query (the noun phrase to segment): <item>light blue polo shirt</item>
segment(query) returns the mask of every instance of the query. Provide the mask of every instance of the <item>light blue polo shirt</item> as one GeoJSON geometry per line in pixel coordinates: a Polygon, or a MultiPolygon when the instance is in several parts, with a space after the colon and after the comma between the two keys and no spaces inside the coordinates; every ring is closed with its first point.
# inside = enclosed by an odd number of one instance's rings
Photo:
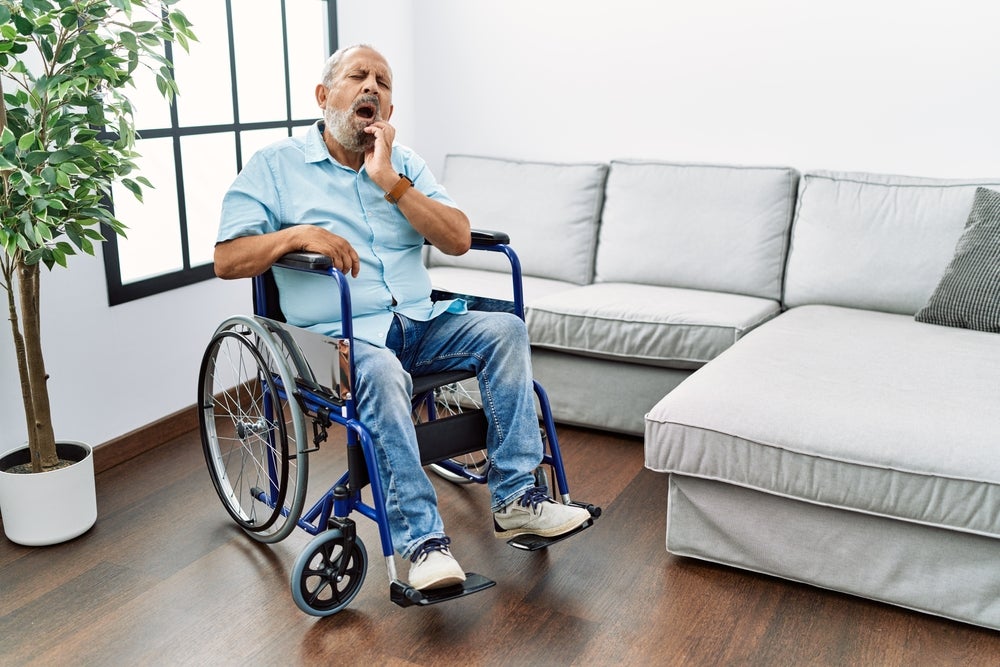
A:
{"type": "MultiPolygon", "coordinates": [[[[285,139],[262,149],[249,160],[224,197],[218,241],[272,232],[297,224],[319,225],[348,240],[360,257],[359,276],[349,279],[355,337],[383,347],[394,312],[424,322],[446,311],[460,313],[466,311],[464,301],[430,302],[431,281],[422,261],[423,238],[409,223],[396,206],[385,200],[383,190],[370,179],[364,167],[357,172],[336,162],[330,155],[322,137],[322,120],[301,136],[285,139]]],[[[334,279],[276,267],[274,272],[280,295],[280,306],[289,323],[328,335],[340,335],[342,320],[339,295],[334,279]]],[[[417,154],[404,146],[394,145],[391,160],[396,171],[406,175],[423,194],[448,206],[456,206],[417,154]]]]}

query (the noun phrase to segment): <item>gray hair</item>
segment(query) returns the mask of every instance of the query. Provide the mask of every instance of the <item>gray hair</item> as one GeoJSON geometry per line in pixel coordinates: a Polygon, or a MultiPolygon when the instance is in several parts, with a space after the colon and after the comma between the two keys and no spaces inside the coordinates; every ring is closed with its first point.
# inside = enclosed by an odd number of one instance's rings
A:
{"type": "Polygon", "coordinates": [[[331,85],[339,67],[345,55],[354,49],[363,48],[378,52],[376,48],[370,44],[366,43],[359,43],[340,48],[330,56],[323,67],[321,79],[322,84],[327,87],[331,85]]]}

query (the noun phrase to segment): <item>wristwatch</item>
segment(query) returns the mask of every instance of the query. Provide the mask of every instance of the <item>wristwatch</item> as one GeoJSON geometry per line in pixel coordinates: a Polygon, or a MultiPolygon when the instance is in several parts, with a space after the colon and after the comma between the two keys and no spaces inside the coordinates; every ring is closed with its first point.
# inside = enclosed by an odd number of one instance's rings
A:
{"type": "Polygon", "coordinates": [[[384,197],[387,201],[393,204],[398,204],[399,199],[413,186],[413,182],[408,177],[401,173],[399,173],[400,179],[384,197]]]}

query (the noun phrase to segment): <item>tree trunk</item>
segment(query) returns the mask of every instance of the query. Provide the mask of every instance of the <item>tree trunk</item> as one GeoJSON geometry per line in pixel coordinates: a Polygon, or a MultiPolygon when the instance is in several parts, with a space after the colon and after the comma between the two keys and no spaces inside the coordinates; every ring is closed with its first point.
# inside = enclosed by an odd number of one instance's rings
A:
{"type": "MultiPolygon", "coordinates": [[[[21,258],[17,263],[17,278],[23,338],[20,345],[24,352],[18,356],[19,370],[23,363],[27,373],[22,373],[22,393],[25,389],[25,375],[27,379],[28,400],[25,404],[29,444],[34,472],[39,472],[57,467],[59,462],[56,450],[47,385],[48,377],[45,370],[41,344],[39,297],[40,279],[40,264],[26,265],[21,258]]],[[[12,321],[16,332],[16,312],[12,321]]]]}

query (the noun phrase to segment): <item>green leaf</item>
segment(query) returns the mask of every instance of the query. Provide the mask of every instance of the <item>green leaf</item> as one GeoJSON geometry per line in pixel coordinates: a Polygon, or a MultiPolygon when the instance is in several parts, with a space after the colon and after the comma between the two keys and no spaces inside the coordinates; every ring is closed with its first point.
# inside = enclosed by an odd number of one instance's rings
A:
{"type": "Polygon", "coordinates": [[[59,171],[60,171],[70,176],[85,176],[83,170],[74,162],[68,161],[59,165],[59,171]]]}
{"type": "Polygon", "coordinates": [[[65,268],[67,265],[66,254],[62,250],[57,247],[52,247],[50,251],[55,262],[61,266],[65,268]]]}
{"type": "Polygon", "coordinates": [[[156,28],[161,24],[157,21],[138,21],[131,24],[130,28],[136,33],[140,34],[147,33],[156,28]]]}
{"type": "Polygon", "coordinates": [[[18,148],[23,151],[28,151],[32,146],[35,142],[36,136],[34,131],[29,131],[20,138],[18,142],[18,148]]]}
{"type": "Polygon", "coordinates": [[[19,34],[26,36],[30,36],[34,30],[34,26],[32,22],[20,15],[13,15],[12,20],[19,34]]]}

